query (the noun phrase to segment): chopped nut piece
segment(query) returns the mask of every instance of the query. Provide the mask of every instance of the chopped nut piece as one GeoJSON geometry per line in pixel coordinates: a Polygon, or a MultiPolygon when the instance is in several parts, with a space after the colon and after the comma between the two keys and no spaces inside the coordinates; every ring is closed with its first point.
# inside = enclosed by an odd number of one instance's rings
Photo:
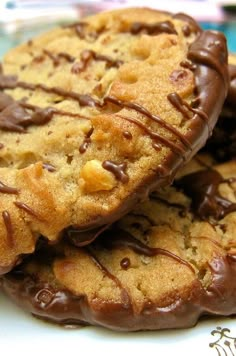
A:
{"type": "Polygon", "coordinates": [[[101,162],[97,160],[91,160],[86,163],[82,169],[81,172],[80,176],[83,180],[84,185],[84,189],[89,192],[93,192],[103,190],[110,190],[116,186],[117,182],[112,173],[111,173],[103,168],[101,162]]]}

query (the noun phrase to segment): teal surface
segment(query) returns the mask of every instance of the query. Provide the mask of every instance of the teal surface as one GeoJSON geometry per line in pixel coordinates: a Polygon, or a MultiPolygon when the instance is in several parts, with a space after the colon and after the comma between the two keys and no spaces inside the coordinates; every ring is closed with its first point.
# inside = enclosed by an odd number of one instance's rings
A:
{"type": "Polygon", "coordinates": [[[201,26],[205,29],[219,30],[220,31],[224,33],[227,39],[229,51],[232,52],[236,52],[236,21],[229,21],[231,22],[219,23],[213,23],[205,22],[201,23],[201,26]]]}
{"type": "Polygon", "coordinates": [[[27,27],[27,29],[22,29],[13,33],[8,33],[8,34],[4,31],[3,30],[0,24],[0,59],[10,48],[14,47],[19,44],[25,42],[30,39],[39,34],[48,30],[53,27],[54,27],[59,24],[57,23],[52,23],[54,24],[39,26],[35,26],[32,28],[27,27]]]}

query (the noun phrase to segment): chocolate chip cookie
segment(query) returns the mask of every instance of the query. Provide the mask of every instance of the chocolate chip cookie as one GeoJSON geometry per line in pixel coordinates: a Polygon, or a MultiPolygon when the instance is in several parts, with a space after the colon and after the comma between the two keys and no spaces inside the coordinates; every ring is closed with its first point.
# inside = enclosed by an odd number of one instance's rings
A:
{"type": "MultiPolygon", "coordinates": [[[[215,166],[211,165],[211,159],[207,161],[201,157],[197,157],[185,168],[172,187],[168,187],[152,194],[149,200],[139,206],[105,231],[90,245],[80,248],[72,246],[67,239],[53,247],[48,246],[41,249],[27,261],[12,272],[3,276],[2,285],[6,293],[17,303],[37,317],[64,324],[98,325],[117,330],[135,330],[177,328],[194,326],[201,315],[229,315],[236,312],[236,240],[235,235],[236,213],[236,162],[234,161],[215,166]]],[[[76,235],[72,241],[76,245],[76,235]]]]}
{"type": "MultiPolygon", "coordinates": [[[[96,15],[69,26],[53,30],[10,51],[4,58],[0,75],[0,195],[0,274],[9,271],[23,256],[33,252],[40,235],[52,242],[58,240],[64,230],[70,227],[82,231],[102,228],[122,216],[157,187],[168,185],[182,166],[201,148],[212,131],[222,107],[228,89],[227,54],[226,42],[223,34],[213,31],[202,31],[193,19],[184,14],[172,15],[153,10],[140,8],[119,10],[96,15]]],[[[84,243],[89,243],[90,239],[85,239],[84,243]]]]}

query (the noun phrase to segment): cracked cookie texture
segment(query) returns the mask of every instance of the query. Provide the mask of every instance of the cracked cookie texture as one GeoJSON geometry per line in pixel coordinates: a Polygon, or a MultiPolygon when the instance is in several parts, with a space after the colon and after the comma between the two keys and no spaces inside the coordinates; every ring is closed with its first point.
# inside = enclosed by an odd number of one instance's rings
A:
{"type": "Polygon", "coordinates": [[[101,233],[93,243],[84,247],[75,247],[77,240],[80,244],[79,232],[73,239],[73,244],[65,240],[54,246],[42,246],[36,253],[10,273],[2,277],[2,288],[14,301],[37,317],[51,321],[68,325],[79,324],[85,325],[89,324],[97,325],[116,330],[147,330],[189,327],[195,325],[201,315],[229,315],[236,312],[236,244],[235,235],[236,213],[236,165],[235,161],[214,165],[212,157],[198,156],[188,164],[177,178],[173,186],[152,193],[149,200],[138,206],[130,213],[101,233]]]}
{"type": "Polygon", "coordinates": [[[103,227],[122,216],[157,187],[170,184],[177,172],[204,144],[215,124],[222,107],[228,89],[227,54],[226,42],[223,35],[214,31],[202,31],[192,18],[182,14],[172,15],[149,9],[125,9],[94,15],[75,24],[53,30],[10,51],[5,56],[0,71],[0,195],[0,274],[6,273],[25,256],[33,252],[40,235],[52,242],[58,240],[64,230],[70,227],[82,231],[103,227]]]}

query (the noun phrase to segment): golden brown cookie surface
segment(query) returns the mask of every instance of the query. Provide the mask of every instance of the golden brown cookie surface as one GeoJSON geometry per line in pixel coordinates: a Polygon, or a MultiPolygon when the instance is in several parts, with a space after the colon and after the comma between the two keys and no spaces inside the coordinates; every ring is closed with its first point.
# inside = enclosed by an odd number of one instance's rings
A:
{"type": "Polygon", "coordinates": [[[21,255],[33,252],[36,241],[41,234],[51,241],[57,240],[62,230],[73,225],[82,230],[108,224],[124,214],[155,186],[168,184],[182,165],[204,144],[216,121],[227,91],[227,51],[223,35],[211,31],[202,32],[192,20],[185,16],[174,16],[147,9],[127,9],[98,15],[71,26],[54,30],[11,51],[5,56],[0,77],[0,128],[1,132],[0,147],[0,190],[1,194],[0,209],[0,274],[8,271],[21,255]]]}

